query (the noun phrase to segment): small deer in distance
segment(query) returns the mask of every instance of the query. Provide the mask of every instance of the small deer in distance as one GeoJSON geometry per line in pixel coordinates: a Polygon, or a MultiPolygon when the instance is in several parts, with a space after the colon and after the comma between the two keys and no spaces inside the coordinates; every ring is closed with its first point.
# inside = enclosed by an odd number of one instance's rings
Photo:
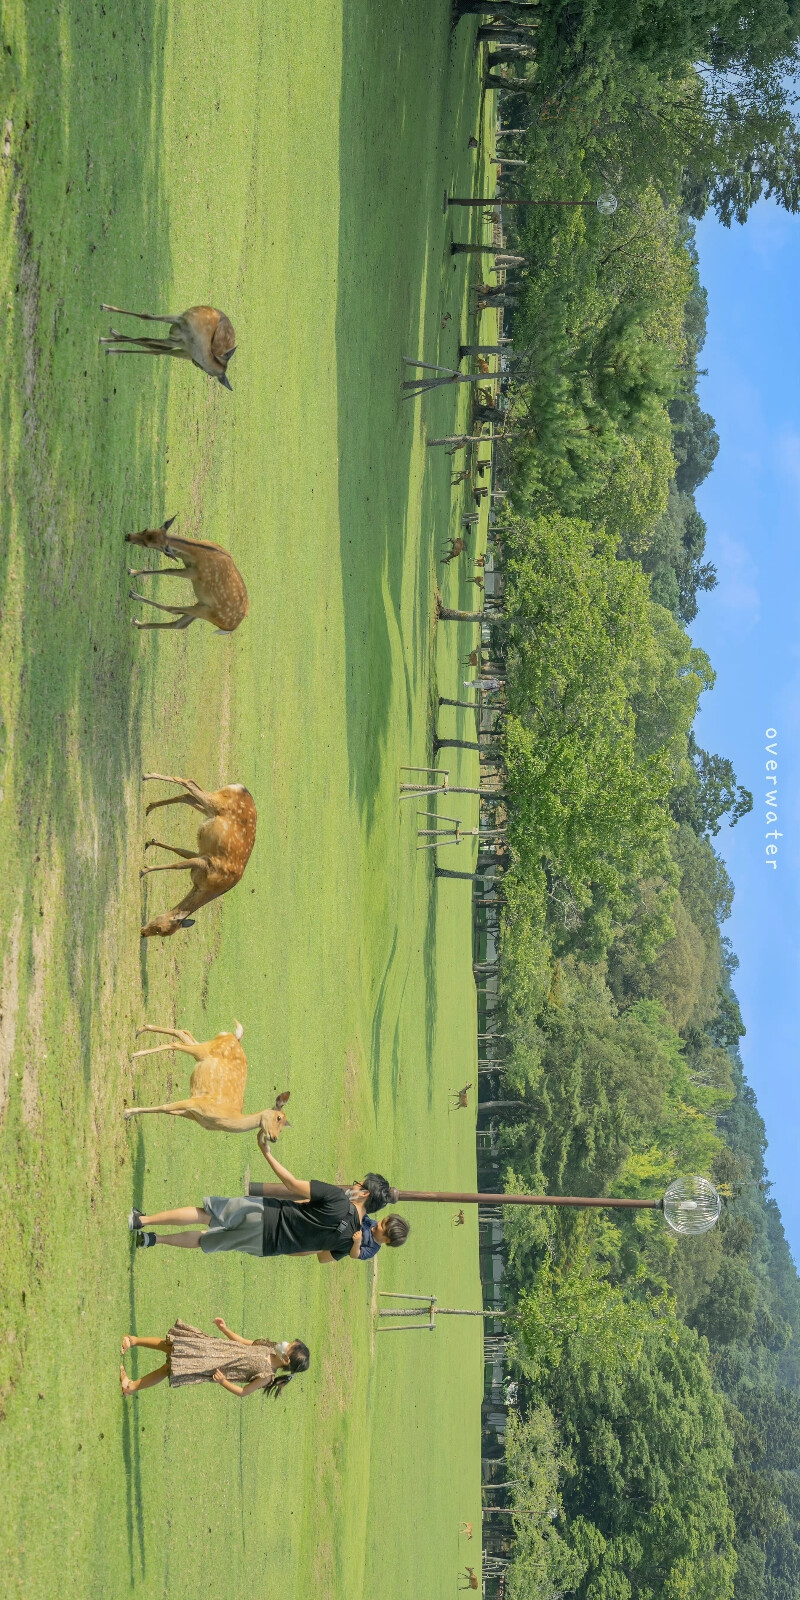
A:
{"type": "Polygon", "coordinates": [[[192,780],[152,773],[144,775],[143,781],[161,781],[179,785],[187,792],[152,802],[146,807],[146,815],[156,808],[169,805],[186,804],[203,813],[205,819],[198,830],[198,851],[191,851],[151,839],[146,842],[145,849],[155,846],[169,850],[182,859],[163,866],[149,866],[142,869],[141,877],[156,871],[175,870],[190,870],[193,887],[180,903],[170,910],[150,919],[141,930],[142,937],[157,935],[168,937],[181,928],[193,925],[192,913],[235,886],[241,879],[255,841],[257,813],[252,796],[242,784],[233,784],[214,792],[206,792],[192,780]]]}
{"type": "Polygon", "coordinates": [[[473,1537],[473,1526],[472,1522],[462,1522],[460,1526],[459,1532],[466,1536],[467,1540],[471,1541],[473,1537]]]}
{"type": "Polygon", "coordinates": [[[462,554],[465,548],[465,540],[462,536],[450,540],[449,547],[441,559],[441,564],[448,564],[462,554]]]}
{"type": "Polygon", "coordinates": [[[134,312],[102,303],[101,309],[119,315],[133,316],[140,320],[170,324],[169,336],[161,338],[123,335],[112,328],[108,337],[101,337],[99,343],[106,347],[106,354],[121,354],[136,353],[171,356],[192,361],[195,366],[217,380],[228,390],[232,388],[227,375],[227,366],[236,349],[234,328],[227,316],[215,308],[206,305],[194,306],[179,314],[154,314],[134,312]]]}
{"type": "Polygon", "coordinates": [[[473,1087],[473,1083],[467,1083],[464,1087],[458,1090],[450,1091],[453,1102],[452,1109],[464,1108],[468,1108],[468,1091],[473,1087]]]}
{"type": "Polygon", "coordinates": [[[262,1130],[273,1144],[283,1128],[291,1126],[286,1117],[284,1108],[289,1098],[289,1091],[278,1095],[273,1108],[249,1114],[242,1114],[247,1075],[247,1060],[240,1043],[243,1033],[242,1025],[236,1021],[233,1033],[223,1032],[207,1042],[199,1042],[186,1030],[145,1025],[137,1031],[139,1035],[148,1032],[167,1036],[171,1042],[134,1052],[134,1060],[157,1053],[176,1050],[191,1056],[197,1064],[190,1077],[190,1098],[160,1105],[125,1109],[125,1118],[158,1113],[191,1119],[207,1130],[235,1133],[262,1130]]]}
{"type": "Polygon", "coordinates": [[[177,537],[167,533],[176,518],[170,518],[158,529],[125,535],[126,542],[161,551],[168,558],[183,563],[178,567],[149,567],[142,569],[128,569],[131,577],[169,575],[189,579],[198,601],[195,606],[172,606],[159,603],[131,590],[129,597],[175,615],[172,622],[145,622],[135,619],[133,625],[140,629],[186,629],[197,619],[214,624],[218,633],[231,634],[248,613],[249,603],[245,584],[229,553],[221,547],[209,541],[177,537]]]}
{"type": "Polygon", "coordinates": [[[459,1577],[464,1577],[467,1581],[459,1584],[459,1590],[478,1590],[479,1586],[479,1580],[477,1575],[472,1567],[468,1566],[463,1573],[459,1573],[459,1577]]]}

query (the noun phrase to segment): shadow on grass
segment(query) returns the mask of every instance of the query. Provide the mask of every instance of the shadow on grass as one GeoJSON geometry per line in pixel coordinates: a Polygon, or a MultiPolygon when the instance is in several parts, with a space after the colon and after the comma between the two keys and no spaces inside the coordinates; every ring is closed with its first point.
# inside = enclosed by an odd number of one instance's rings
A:
{"type": "Polygon", "coordinates": [[[431,5],[422,1],[383,11],[378,29],[371,0],[352,0],[344,9],[340,119],[340,211],[336,333],[338,386],[339,499],[346,650],[347,738],[352,789],[368,833],[373,823],[391,731],[395,674],[403,671],[408,732],[429,659],[433,598],[431,553],[436,529],[440,538],[450,518],[449,472],[426,471],[418,489],[414,482],[420,404],[426,404],[425,422],[452,432],[453,392],[402,401],[403,354],[416,354],[423,340],[426,359],[455,366],[465,279],[464,257],[450,262],[442,196],[451,129],[464,126],[467,102],[475,97],[474,69],[464,70],[469,43],[453,44],[447,0],[431,5]],[[407,542],[422,521],[422,543],[412,581],[407,572],[407,542]],[[454,307],[443,336],[442,311],[455,294],[454,307]],[[375,363],[376,331],[385,354],[381,364],[375,363]]]}
{"type": "Polygon", "coordinates": [[[146,506],[148,514],[160,505],[163,464],[153,442],[164,435],[167,365],[154,363],[146,385],[137,366],[103,359],[95,343],[102,328],[101,297],[158,309],[172,277],[161,169],[163,73],[167,13],[146,0],[135,1],[114,25],[75,2],[60,9],[60,28],[32,27],[26,79],[26,131],[18,154],[17,289],[13,314],[23,377],[23,396],[5,390],[0,411],[0,447],[10,467],[2,515],[15,530],[0,571],[0,604],[20,593],[17,747],[24,769],[24,792],[37,798],[20,841],[18,872],[30,883],[36,863],[53,853],[64,865],[66,980],[78,1019],[78,1055],[85,1085],[91,1076],[91,1026],[98,995],[108,907],[119,891],[119,864],[127,858],[125,787],[138,767],[142,679],[127,605],[123,532],[146,506]],[[99,70],[89,90],[87,58],[99,70]]]}

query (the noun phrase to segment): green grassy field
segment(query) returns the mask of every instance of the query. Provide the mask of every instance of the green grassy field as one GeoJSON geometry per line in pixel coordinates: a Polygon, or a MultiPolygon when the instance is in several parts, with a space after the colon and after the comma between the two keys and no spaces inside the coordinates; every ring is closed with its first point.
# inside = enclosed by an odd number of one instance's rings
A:
{"type": "MultiPolygon", "coordinates": [[[[459,515],[442,451],[425,451],[424,434],[452,431],[453,395],[401,402],[402,353],[453,362],[466,317],[465,269],[449,257],[443,188],[475,181],[467,140],[481,116],[471,26],[450,35],[447,2],[243,4],[220,6],[3,0],[1,73],[8,148],[2,166],[0,434],[4,464],[0,529],[0,1175],[3,1290],[0,1561],[9,1595],[217,1597],[253,1588],[282,1597],[451,1595],[466,1557],[458,1521],[479,1518],[481,1338],[472,1318],[427,1336],[374,1334],[377,1286],[436,1292],[445,1303],[479,1304],[476,1219],[454,1232],[451,1209],[418,1211],[407,1248],[373,1268],[132,1252],[124,1224],[132,1200],[157,1208],[241,1190],[246,1167],[266,1176],[255,1142],[157,1118],[125,1126],[122,1107],[186,1093],[181,1057],[130,1063],[137,1025],[179,1022],[203,1038],[241,1017],[250,1065],[246,1110],[290,1088],[292,1124],[279,1153],[295,1171],[345,1179],[373,1164],[401,1185],[474,1182],[473,1116],[448,1110],[448,1090],[475,1075],[475,1015],[468,884],[433,884],[430,856],[415,851],[414,803],[397,810],[399,763],[428,761],[436,689],[453,696],[469,630],[432,626],[436,554],[459,515]],[[242,884],[171,941],[139,941],[140,916],[179,899],[169,876],[138,882],[145,827],[140,772],[154,769],[249,785],[259,807],[258,843],[242,884]],[[277,1407],[207,1389],[121,1401],[116,1374],[122,1333],[163,1333],[177,1314],[207,1326],[216,1313],[249,1334],[308,1339],[314,1366],[277,1407]],[[251,616],[232,639],[201,625],[174,637],[134,632],[123,533],[178,513],[181,531],[229,546],[251,590],[251,616]],[[230,395],[184,364],[102,356],[100,300],[159,312],[206,300],[229,311],[239,338],[230,395]]],[[[168,837],[191,843],[191,829],[176,811],[168,837]]]]}

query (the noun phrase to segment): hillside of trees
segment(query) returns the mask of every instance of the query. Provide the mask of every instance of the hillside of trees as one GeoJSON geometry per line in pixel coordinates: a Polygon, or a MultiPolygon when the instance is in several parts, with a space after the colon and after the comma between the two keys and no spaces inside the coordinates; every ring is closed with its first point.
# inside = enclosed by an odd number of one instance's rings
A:
{"type": "Polygon", "coordinates": [[[509,1600],[690,1600],[800,1600],[800,1284],[767,1179],[765,1131],[738,1052],[744,1030],[734,989],[737,960],[724,931],[735,891],[714,840],[753,806],[727,759],[697,742],[698,699],[714,687],[714,667],[686,631],[716,580],[694,494],[713,466],[719,438],[696,392],[707,318],[692,226],[709,208],[728,226],[766,194],[793,211],[800,207],[800,151],[794,94],[800,15],[798,0],[606,0],[543,0],[538,4],[457,2],[458,17],[477,15],[504,126],[501,198],[586,201],[612,191],[620,203],[610,216],[590,205],[503,207],[506,247],[524,259],[505,279],[504,334],[513,340],[505,366],[498,459],[509,498],[495,529],[495,560],[503,575],[503,603],[489,610],[491,659],[506,681],[490,752],[500,783],[486,820],[505,826],[508,846],[481,889],[476,957],[498,948],[499,1004],[482,1014],[479,1147],[507,1189],[658,1197],[677,1174],[706,1174],[725,1198],[719,1226],[699,1238],[677,1239],[658,1212],[571,1214],[507,1208],[493,1250],[501,1262],[504,1305],[519,1312],[512,1340],[513,1403],[505,1406],[503,1480],[492,1496],[502,1529],[488,1547],[511,1557],[504,1591],[509,1600]]]}

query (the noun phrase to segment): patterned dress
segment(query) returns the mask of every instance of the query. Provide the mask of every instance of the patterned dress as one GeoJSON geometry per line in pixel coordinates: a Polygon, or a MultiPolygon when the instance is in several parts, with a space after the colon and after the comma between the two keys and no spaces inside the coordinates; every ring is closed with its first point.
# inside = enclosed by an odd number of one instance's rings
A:
{"type": "Polygon", "coordinates": [[[169,1384],[174,1387],[213,1381],[213,1373],[220,1369],[231,1382],[246,1385],[257,1378],[268,1377],[271,1384],[275,1376],[269,1357],[275,1349],[274,1343],[267,1340],[257,1340],[251,1345],[242,1345],[221,1336],[212,1336],[178,1319],[166,1335],[170,1345],[169,1360],[169,1384]]]}

